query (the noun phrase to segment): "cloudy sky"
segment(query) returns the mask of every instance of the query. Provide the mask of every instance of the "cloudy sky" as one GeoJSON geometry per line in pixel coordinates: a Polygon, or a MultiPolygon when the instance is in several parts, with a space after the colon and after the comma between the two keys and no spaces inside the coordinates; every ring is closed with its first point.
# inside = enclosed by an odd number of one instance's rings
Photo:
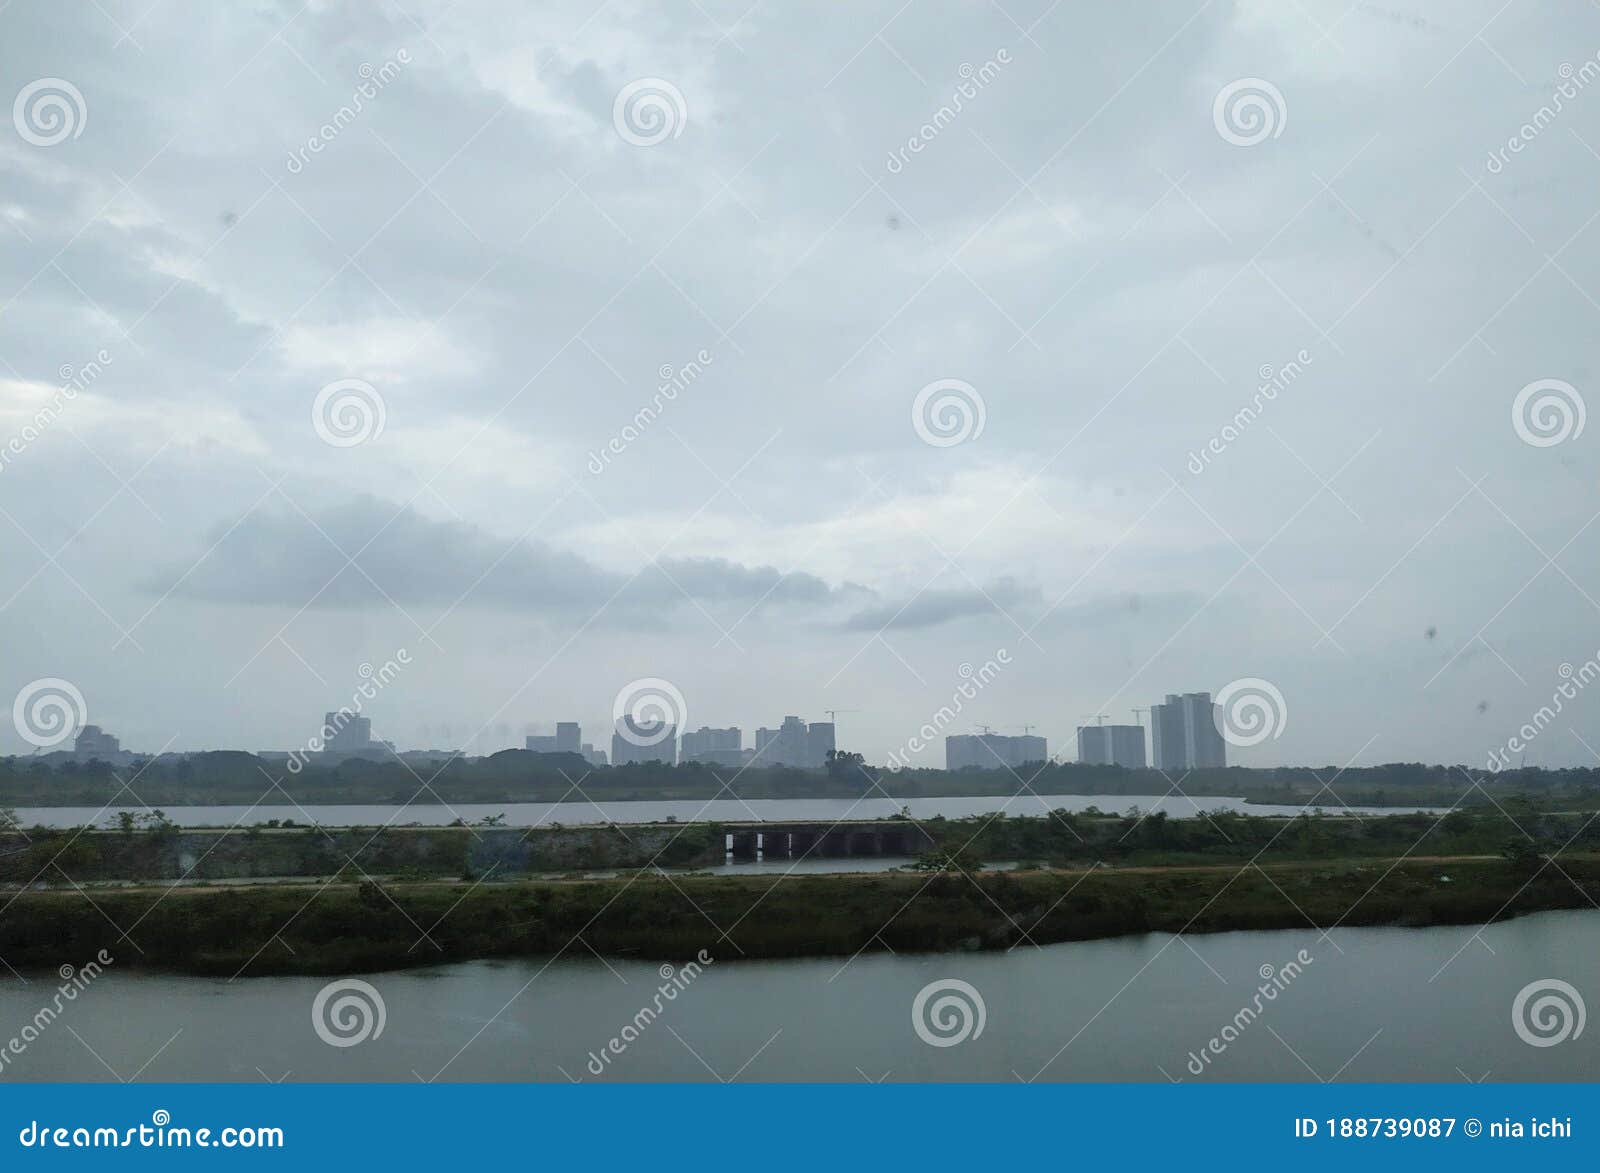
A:
{"type": "MultiPolygon", "coordinates": [[[[1285,698],[1279,736],[1231,755],[1245,764],[1484,760],[1600,648],[1599,422],[1580,429],[1600,326],[1600,12],[1588,4],[1207,3],[856,3],[809,15],[780,4],[251,3],[11,1],[0,12],[0,86],[13,111],[0,139],[0,685],[7,700],[43,677],[73,682],[89,715],[135,748],[291,748],[402,647],[412,662],[368,707],[377,733],[401,745],[497,749],[570,718],[604,741],[617,691],[640,677],[672,681],[698,724],[755,726],[840,708],[840,743],[881,761],[1002,648],[1012,662],[963,712],[960,729],[1037,727],[1067,757],[1078,719],[1258,677],[1285,698]]],[[[1539,765],[1593,763],[1600,735],[1599,690],[1576,698],[1528,754],[1539,765]]],[[[32,750],[7,721],[0,752],[32,750]]]]}

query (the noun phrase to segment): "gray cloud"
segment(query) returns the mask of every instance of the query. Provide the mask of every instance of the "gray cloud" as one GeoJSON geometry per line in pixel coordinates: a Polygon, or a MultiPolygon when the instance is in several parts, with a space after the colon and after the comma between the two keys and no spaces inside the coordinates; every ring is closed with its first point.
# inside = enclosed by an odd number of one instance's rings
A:
{"type": "Polygon", "coordinates": [[[175,566],[145,582],[147,592],[219,603],[296,608],[370,608],[392,602],[402,605],[510,609],[531,613],[570,615],[610,603],[619,619],[642,609],[656,611],[698,601],[735,604],[754,609],[788,607],[818,610],[867,593],[862,587],[835,588],[805,571],[785,574],[770,566],[750,567],[715,558],[662,558],[632,573],[608,572],[586,559],[532,537],[507,542],[470,523],[429,519],[415,509],[364,497],[309,513],[296,509],[259,510],[214,527],[204,536],[204,552],[190,566],[175,566]]]}

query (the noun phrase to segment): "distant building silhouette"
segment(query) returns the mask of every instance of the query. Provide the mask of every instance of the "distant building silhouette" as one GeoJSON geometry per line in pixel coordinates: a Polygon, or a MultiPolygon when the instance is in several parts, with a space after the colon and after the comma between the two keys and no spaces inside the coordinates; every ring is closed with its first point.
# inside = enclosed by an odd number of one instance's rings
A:
{"type": "Polygon", "coordinates": [[[373,760],[385,759],[395,754],[392,743],[372,739],[371,720],[345,707],[336,711],[327,712],[320,735],[322,744],[320,756],[324,761],[335,762],[349,758],[363,758],[373,760]]]}
{"type": "Polygon", "coordinates": [[[1167,694],[1165,702],[1151,707],[1152,747],[1155,767],[1166,772],[1225,767],[1226,763],[1225,743],[1215,723],[1215,707],[1208,692],[1181,694],[1167,694]]]}
{"type": "Polygon", "coordinates": [[[684,731],[681,740],[681,760],[736,767],[742,766],[752,754],[743,748],[741,729],[737,727],[717,728],[703,726],[695,732],[684,731]]]}
{"type": "Polygon", "coordinates": [[[1078,758],[1080,763],[1098,765],[1115,765],[1130,769],[1141,769],[1147,766],[1145,731],[1140,725],[1098,725],[1094,726],[1079,726],[1077,730],[1078,758]]]}
{"type": "Polygon", "coordinates": [[[122,765],[131,760],[131,755],[122,750],[118,738],[104,732],[98,725],[84,725],[76,736],[73,754],[75,760],[79,762],[101,761],[113,765],[122,765]]]}
{"type": "Polygon", "coordinates": [[[621,765],[633,762],[657,762],[675,766],[678,759],[677,730],[675,726],[659,721],[640,723],[630,715],[626,714],[618,720],[612,739],[611,765],[621,765]]]}
{"type": "Polygon", "coordinates": [[[798,716],[788,715],[777,729],[763,727],[757,729],[754,756],[755,764],[763,766],[786,766],[810,769],[825,768],[828,752],[835,749],[835,725],[830,722],[816,722],[809,725],[798,716]]]}
{"type": "Polygon", "coordinates": [[[557,722],[554,735],[530,735],[525,737],[525,749],[532,752],[549,753],[562,752],[576,754],[583,754],[580,725],[576,722],[557,722]]]}
{"type": "Polygon", "coordinates": [[[953,771],[970,768],[990,769],[1001,768],[1015,768],[1031,763],[1042,763],[1048,759],[1046,738],[1031,735],[1017,736],[989,733],[975,735],[950,735],[945,738],[946,769],[953,771]]]}

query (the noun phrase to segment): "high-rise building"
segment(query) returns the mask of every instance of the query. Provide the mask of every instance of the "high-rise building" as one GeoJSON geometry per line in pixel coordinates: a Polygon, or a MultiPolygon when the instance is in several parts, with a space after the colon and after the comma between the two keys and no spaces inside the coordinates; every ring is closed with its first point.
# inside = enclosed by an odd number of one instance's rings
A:
{"type": "Polygon", "coordinates": [[[674,725],[659,721],[638,722],[628,713],[618,720],[612,739],[611,763],[616,766],[637,762],[657,762],[674,766],[678,760],[677,729],[674,725]]]}
{"type": "Polygon", "coordinates": [[[808,761],[814,768],[826,766],[829,753],[836,749],[835,726],[833,722],[813,722],[808,726],[806,740],[808,761]]]}
{"type": "Polygon", "coordinates": [[[554,735],[530,735],[525,738],[525,750],[542,753],[554,753],[559,752],[577,754],[582,754],[581,730],[577,722],[557,722],[554,735]]]}
{"type": "Polygon", "coordinates": [[[1115,765],[1130,769],[1144,769],[1147,763],[1144,727],[1137,725],[1098,725],[1077,727],[1078,759],[1081,764],[1115,765]]]}
{"type": "Polygon", "coordinates": [[[74,757],[79,762],[99,761],[112,765],[124,765],[132,756],[122,751],[118,737],[105,733],[98,725],[84,725],[77,735],[74,744],[74,757]]]}
{"type": "Polygon", "coordinates": [[[717,728],[702,726],[699,730],[692,732],[686,730],[681,737],[680,756],[682,761],[692,761],[736,767],[741,765],[750,757],[743,748],[741,729],[737,727],[717,728]]]}
{"type": "Polygon", "coordinates": [[[788,715],[777,729],[757,728],[754,755],[756,765],[773,766],[779,765],[810,769],[822,769],[826,764],[827,752],[835,748],[835,731],[833,723],[819,722],[808,725],[798,716],[788,715]]]}
{"type": "Polygon", "coordinates": [[[1226,763],[1225,743],[1216,725],[1214,705],[1208,692],[1181,694],[1167,694],[1165,703],[1154,705],[1151,710],[1152,747],[1155,767],[1165,772],[1224,767],[1226,763]]]}
{"type": "Polygon", "coordinates": [[[386,758],[395,751],[392,743],[373,739],[371,735],[371,720],[345,707],[337,711],[327,712],[320,734],[323,760],[334,761],[354,757],[373,759],[386,758]]]}
{"type": "Polygon", "coordinates": [[[1030,763],[1041,763],[1049,760],[1046,739],[1038,736],[1012,736],[990,733],[974,735],[953,735],[945,737],[946,769],[953,771],[970,768],[988,769],[1021,767],[1030,763]]]}

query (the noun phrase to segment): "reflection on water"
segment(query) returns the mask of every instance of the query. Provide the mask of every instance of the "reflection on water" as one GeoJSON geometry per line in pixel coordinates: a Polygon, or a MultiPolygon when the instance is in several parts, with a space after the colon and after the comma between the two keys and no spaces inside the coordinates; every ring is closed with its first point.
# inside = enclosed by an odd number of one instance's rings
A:
{"type": "MultiPolygon", "coordinates": [[[[469,963],[365,976],[385,1006],[383,1033],[348,1048],[322,1042],[311,1017],[322,978],[201,979],[109,969],[0,1071],[4,1080],[239,1080],[594,1080],[590,1059],[618,1037],[623,1052],[600,1065],[605,1080],[772,1080],[1186,1080],[1478,1080],[1589,1080],[1600,1065],[1600,1037],[1592,1030],[1554,1046],[1532,1047],[1517,1037],[1511,1009],[1519,990],[1538,979],[1562,978],[1592,1002],[1599,998],[1600,913],[1549,912],[1483,928],[1375,929],[1234,933],[1177,938],[1159,935],[981,953],[740,962],[736,948],[708,925],[706,947],[715,961],[654,1010],[663,981],[658,965],[598,959],[579,947],[561,958],[469,963]],[[935,981],[964,981],[983,1004],[983,1028],[954,1046],[922,1042],[912,1018],[917,994],[935,981]],[[1278,974],[1303,949],[1312,960],[1241,1026],[1240,1009],[1256,1005],[1266,967],[1278,974]],[[1194,1077],[1190,1061],[1227,1027],[1234,1033],[1194,1077]]],[[[49,973],[0,985],[0,1036],[16,1033],[50,1000],[56,978],[49,973]]]]}
{"type": "MultiPolygon", "coordinates": [[[[1091,807],[1113,813],[1165,811],[1172,818],[1195,817],[1202,812],[1226,811],[1249,814],[1294,816],[1304,813],[1305,807],[1255,804],[1228,797],[1134,795],[1029,795],[1022,796],[960,797],[900,799],[810,799],[631,802],[507,803],[436,805],[179,806],[163,808],[168,817],[182,826],[227,826],[261,824],[273,819],[335,826],[420,825],[445,826],[459,818],[469,823],[503,814],[508,826],[579,825],[665,821],[750,821],[870,819],[890,817],[907,807],[914,819],[955,818],[1004,812],[1009,817],[1039,816],[1061,809],[1078,813],[1091,807]]],[[[113,824],[120,810],[142,813],[144,808],[46,807],[17,809],[23,824],[60,827],[113,824]]],[[[1363,815],[1414,813],[1431,809],[1351,807],[1346,809],[1363,815]]]]}

